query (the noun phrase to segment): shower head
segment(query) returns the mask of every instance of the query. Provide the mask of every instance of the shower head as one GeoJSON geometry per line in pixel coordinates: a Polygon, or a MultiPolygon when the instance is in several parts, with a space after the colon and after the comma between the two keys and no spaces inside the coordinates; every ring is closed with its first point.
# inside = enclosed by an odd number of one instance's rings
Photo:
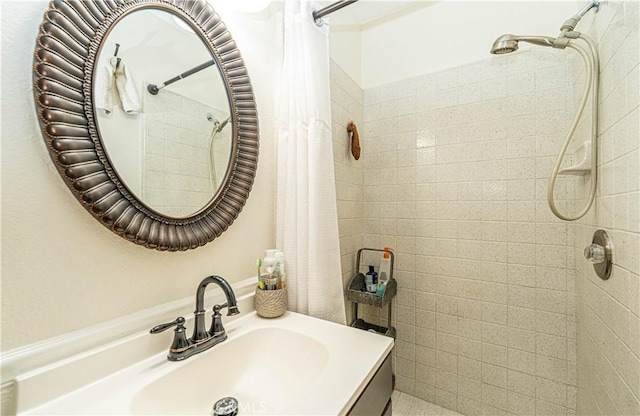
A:
{"type": "Polygon", "coordinates": [[[218,123],[217,127],[217,131],[219,134],[222,130],[228,123],[230,119],[230,117],[227,117],[225,120],[220,123],[218,123]]]}
{"type": "Polygon", "coordinates": [[[570,39],[575,39],[580,33],[574,33],[570,37],[568,33],[572,33],[579,22],[586,14],[589,10],[594,9],[598,12],[601,0],[589,0],[591,1],[575,15],[565,21],[561,27],[561,32],[558,38],[554,38],[543,36],[522,36],[510,34],[505,34],[501,36],[494,42],[490,51],[491,54],[505,54],[517,51],[520,41],[522,41],[540,46],[554,47],[560,49],[566,48],[569,43],[570,39]]]}
{"type": "Polygon", "coordinates": [[[504,54],[513,52],[518,50],[520,40],[521,41],[526,42],[541,46],[545,46],[552,47],[556,39],[554,38],[543,36],[519,36],[510,34],[506,34],[499,37],[493,44],[490,53],[495,54],[504,54]]]}
{"type": "Polygon", "coordinates": [[[504,54],[513,52],[518,50],[518,41],[516,40],[514,35],[509,34],[505,34],[496,39],[493,44],[491,50],[491,54],[504,54]]]}

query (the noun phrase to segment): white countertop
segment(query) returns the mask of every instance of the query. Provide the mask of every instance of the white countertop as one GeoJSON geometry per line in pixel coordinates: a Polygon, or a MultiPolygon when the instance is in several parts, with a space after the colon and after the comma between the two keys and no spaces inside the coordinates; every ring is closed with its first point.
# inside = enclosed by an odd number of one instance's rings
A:
{"type": "MultiPolygon", "coordinates": [[[[393,339],[291,312],[277,319],[262,319],[253,312],[226,325],[228,339],[207,351],[180,362],[168,362],[165,352],[151,356],[137,363],[32,409],[27,409],[21,414],[123,414],[142,413],[151,408],[140,407],[140,396],[152,394],[153,400],[167,414],[201,412],[201,405],[196,412],[190,406],[194,400],[183,394],[200,391],[199,387],[209,385],[216,391],[224,391],[225,384],[242,384],[255,395],[264,394],[264,405],[242,409],[242,397],[238,398],[242,413],[269,414],[277,410],[278,414],[309,414],[336,415],[348,412],[393,347],[393,339]],[[296,367],[292,369],[268,373],[255,357],[273,357],[277,365],[296,367]],[[268,392],[277,390],[279,386],[297,388],[295,397],[280,396],[268,392]],[[278,380],[287,371],[296,376],[299,385],[292,385],[291,378],[278,380]],[[163,380],[162,384],[176,388],[159,387],[158,380],[163,380]],[[269,403],[270,396],[279,403],[269,403]],[[249,370],[258,363],[255,373],[249,370]],[[268,334],[262,343],[261,334],[268,334]],[[265,351],[262,347],[278,349],[265,351]]],[[[109,366],[102,353],[99,360],[87,356],[79,357],[83,365],[71,358],[48,369],[55,370],[56,377],[48,376],[46,369],[35,372],[27,377],[48,377],[52,381],[61,377],[74,377],[78,371],[91,366],[109,366]]],[[[214,401],[221,397],[206,397],[208,415],[214,401]]],[[[25,385],[47,385],[40,382],[25,385]]],[[[146,413],[157,413],[158,407],[146,413]]]]}

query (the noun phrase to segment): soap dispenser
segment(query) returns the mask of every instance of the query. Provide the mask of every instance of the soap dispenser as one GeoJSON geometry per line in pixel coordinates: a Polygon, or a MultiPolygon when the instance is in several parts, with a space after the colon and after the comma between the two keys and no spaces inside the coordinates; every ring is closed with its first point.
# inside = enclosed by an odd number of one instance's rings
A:
{"type": "Polygon", "coordinates": [[[266,249],[266,254],[263,260],[263,265],[265,269],[265,272],[271,274],[275,270],[276,260],[276,252],[279,250],[273,249],[266,249]]]}

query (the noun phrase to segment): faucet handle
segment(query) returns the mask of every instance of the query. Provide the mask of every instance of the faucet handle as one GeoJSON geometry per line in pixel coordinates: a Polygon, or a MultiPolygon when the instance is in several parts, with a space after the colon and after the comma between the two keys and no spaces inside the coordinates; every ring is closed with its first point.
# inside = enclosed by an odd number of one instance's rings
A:
{"type": "Polygon", "coordinates": [[[164,331],[174,326],[177,326],[176,331],[181,330],[185,330],[184,324],[186,320],[182,317],[178,317],[175,321],[158,325],[152,328],[150,331],[151,334],[156,334],[164,331]]]}
{"type": "Polygon", "coordinates": [[[164,331],[174,326],[177,326],[174,332],[174,336],[167,358],[171,361],[179,361],[185,358],[184,352],[190,348],[191,348],[191,344],[185,334],[186,329],[184,325],[185,321],[184,317],[178,317],[175,321],[159,325],[150,330],[150,334],[156,334],[164,331]]]}
{"type": "Polygon", "coordinates": [[[213,337],[219,337],[225,334],[225,330],[222,323],[222,317],[220,313],[221,309],[229,305],[225,303],[221,305],[219,304],[214,305],[213,308],[212,323],[209,331],[209,335],[213,337]]]}

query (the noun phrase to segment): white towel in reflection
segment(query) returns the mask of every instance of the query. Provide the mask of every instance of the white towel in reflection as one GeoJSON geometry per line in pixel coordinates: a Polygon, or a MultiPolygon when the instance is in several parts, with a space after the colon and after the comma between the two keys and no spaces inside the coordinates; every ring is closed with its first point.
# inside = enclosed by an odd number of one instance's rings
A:
{"type": "Polygon", "coordinates": [[[111,66],[115,68],[115,82],[121,104],[124,111],[128,114],[136,114],[140,112],[140,102],[135,82],[131,73],[131,72],[121,59],[119,65],[117,65],[117,57],[111,57],[111,66]]]}
{"type": "Polygon", "coordinates": [[[104,65],[97,68],[96,80],[94,90],[94,95],[96,106],[99,109],[104,110],[106,114],[112,113],[113,103],[113,96],[118,93],[115,89],[114,68],[109,61],[104,65]]]}
{"type": "Polygon", "coordinates": [[[140,112],[140,103],[139,96],[137,92],[135,82],[131,73],[122,60],[118,63],[118,58],[113,56],[108,63],[98,69],[94,95],[95,93],[96,107],[103,110],[108,114],[112,112],[114,100],[119,102],[124,112],[128,114],[136,114],[140,112]]]}

